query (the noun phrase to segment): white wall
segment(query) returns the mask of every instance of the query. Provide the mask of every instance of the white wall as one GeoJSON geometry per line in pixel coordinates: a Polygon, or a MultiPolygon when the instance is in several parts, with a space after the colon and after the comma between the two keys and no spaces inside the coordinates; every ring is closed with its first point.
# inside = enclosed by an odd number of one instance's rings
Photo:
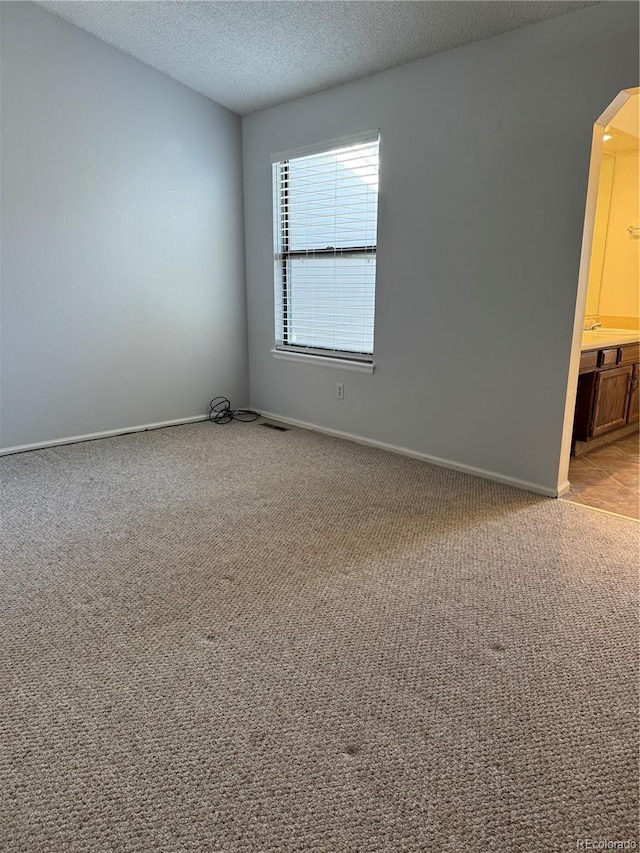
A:
{"type": "Polygon", "coordinates": [[[636,4],[609,2],[481,42],[246,117],[243,122],[246,255],[247,263],[251,405],[260,409],[529,482],[553,492],[557,482],[593,121],[621,89],[638,84],[638,12],[636,4]],[[271,153],[376,128],[381,130],[381,155],[375,372],[372,376],[274,359],[270,162],[271,153]],[[345,382],[345,401],[335,400],[335,381],[345,382]]]}
{"type": "Polygon", "coordinates": [[[222,392],[238,406],[247,404],[247,383],[240,118],[31,3],[1,3],[2,145],[1,168],[2,280],[0,374],[0,448],[203,414],[211,397],[222,392]]]}

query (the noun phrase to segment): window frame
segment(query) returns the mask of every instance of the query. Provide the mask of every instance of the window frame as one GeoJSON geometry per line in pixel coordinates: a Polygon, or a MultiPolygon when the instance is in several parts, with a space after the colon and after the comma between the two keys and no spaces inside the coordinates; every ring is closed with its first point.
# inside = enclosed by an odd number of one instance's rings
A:
{"type": "MultiPolygon", "coordinates": [[[[282,325],[282,343],[276,338],[273,353],[282,357],[291,356],[293,360],[316,360],[326,363],[334,361],[338,367],[341,362],[355,362],[365,370],[373,367],[375,340],[375,306],[377,286],[377,269],[379,188],[376,197],[376,240],[374,246],[355,246],[291,250],[289,244],[289,164],[291,160],[331,153],[336,150],[377,141],[379,157],[380,131],[376,130],[370,132],[328,141],[272,156],[272,182],[278,181],[280,185],[271,187],[279,203],[278,208],[273,206],[274,252],[276,275],[274,296],[279,297],[282,325]],[[291,333],[289,313],[290,299],[289,262],[293,259],[302,257],[311,258],[324,256],[336,258],[361,256],[377,259],[374,284],[374,344],[370,353],[334,349],[291,343],[288,337],[291,333]],[[276,279],[278,266],[281,280],[276,279]]],[[[378,158],[378,178],[380,171],[378,158]]]]}

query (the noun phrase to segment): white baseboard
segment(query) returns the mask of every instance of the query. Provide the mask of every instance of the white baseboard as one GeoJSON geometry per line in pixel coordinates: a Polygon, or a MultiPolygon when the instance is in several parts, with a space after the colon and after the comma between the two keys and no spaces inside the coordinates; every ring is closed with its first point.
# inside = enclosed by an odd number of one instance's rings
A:
{"type": "Polygon", "coordinates": [[[104,431],[75,436],[61,438],[35,443],[4,448],[0,448],[0,456],[8,455],[57,446],[94,440],[109,437],[191,423],[207,420],[208,415],[196,415],[187,417],[149,424],[125,427],[104,431]]]}
{"type": "Polygon", "coordinates": [[[558,487],[557,496],[558,498],[564,495],[570,491],[571,485],[569,481],[567,480],[558,487]]]}
{"type": "MultiPolygon", "coordinates": [[[[539,484],[507,476],[491,471],[433,456],[389,443],[367,438],[354,434],[330,428],[269,412],[261,411],[261,417],[352,441],[357,443],[382,449],[430,463],[442,467],[490,480],[549,497],[558,497],[560,489],[552,489],[539,484]]],[[[570,487],[568,482],[561,487],[566,491],[570,487]]]]}

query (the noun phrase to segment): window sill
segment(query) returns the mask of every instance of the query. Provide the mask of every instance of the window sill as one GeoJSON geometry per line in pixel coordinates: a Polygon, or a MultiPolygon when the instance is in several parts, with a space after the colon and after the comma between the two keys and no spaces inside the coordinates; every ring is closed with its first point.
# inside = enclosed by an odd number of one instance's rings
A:
{"type": "Polygon", "coordinates": [[[367,362],[331,357],[327,357],[310,354],[301,353],[272,349],[271,352],[274,359],[304,363],[325,367],[331,367],[336,369],[369,374],[373,374],[375,367],[374,362],[367,362]]]}

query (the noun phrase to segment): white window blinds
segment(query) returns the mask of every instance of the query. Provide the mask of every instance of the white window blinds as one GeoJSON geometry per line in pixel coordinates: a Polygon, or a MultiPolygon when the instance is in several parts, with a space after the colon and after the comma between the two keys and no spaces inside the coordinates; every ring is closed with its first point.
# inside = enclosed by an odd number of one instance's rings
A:
{"type": "Polygon", "coordinates": [[[276,348],[372,361],[374,332],[379,153],[378,134],[368,140],[305,156],[294,157],[273,164],[274,202],[276,348]]]}

